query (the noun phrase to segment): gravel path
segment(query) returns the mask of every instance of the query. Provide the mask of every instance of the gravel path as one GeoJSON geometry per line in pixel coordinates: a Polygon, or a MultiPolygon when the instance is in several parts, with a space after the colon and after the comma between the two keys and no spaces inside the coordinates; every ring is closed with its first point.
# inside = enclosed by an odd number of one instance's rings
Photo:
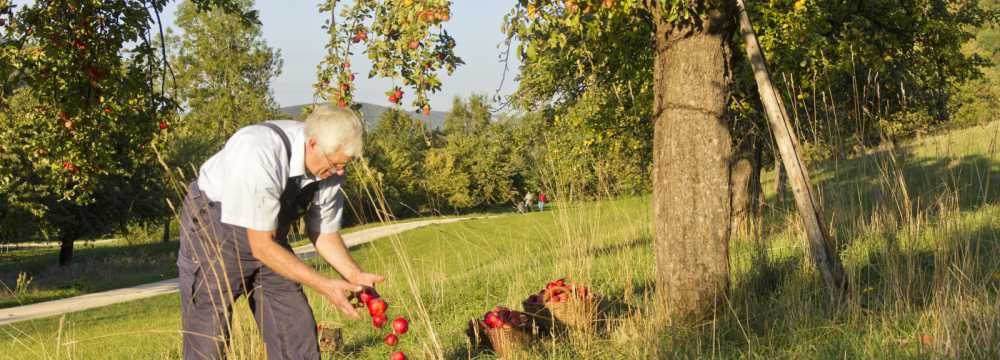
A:
{"type": "MultiPolygon", "coordinates": [[[[58,315],[140,299],[176,292],[178,288],[178,279],[174,278],[153,283],[68,298],[4,309],[0,309],[0,326],[26,320],[58,315]]],[[[343,235],[345,243],[349,248],[385,237],[432,224],[445,224],[470,219],[469,217],[418,221],[381,226],[343,235]]],[[[301,258],[306,259],[317,255],[311,243],[294,249],[296,254],[301,258]]]]}

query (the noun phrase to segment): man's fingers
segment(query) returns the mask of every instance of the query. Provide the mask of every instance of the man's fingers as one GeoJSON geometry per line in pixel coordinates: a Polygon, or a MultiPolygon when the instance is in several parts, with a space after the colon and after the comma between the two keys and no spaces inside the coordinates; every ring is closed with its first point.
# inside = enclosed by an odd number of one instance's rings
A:
{"type": "Polygon", "coordinates": [[[351,292],[355,292],[353,293],[359,292],[363,290],[363,287],[359,285],[352,284],[344,281],[341,287],[342,289],[351,292]]]}
{"type": "Polygon", "coordinates": [[[335,304],[340,310],[348,316],[355,320],[361,319],[357,312],[350,304],[350,303],[343,299],[336,299],[335,304]]]}

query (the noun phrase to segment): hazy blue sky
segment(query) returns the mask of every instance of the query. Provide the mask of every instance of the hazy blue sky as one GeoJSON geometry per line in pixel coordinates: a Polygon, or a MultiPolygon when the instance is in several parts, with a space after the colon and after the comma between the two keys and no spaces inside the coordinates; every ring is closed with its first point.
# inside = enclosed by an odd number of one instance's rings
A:
{"type": "MultiPolygon", "coordinates": [[[[492,97],[500,83],[504,64],[497,61],[501,50],[497,46],[503,39],[500,27],[503,17],[515,5],[515,0],[454,0],[452,7],[452,17],[443,27],[457,40],[456,53],[467,63],[457,68],[451,76],[442,76],[443,86],[440,92],[431,95],[431,105],[434,110],[445,111],[450,109],[453,97],[458,96],[465,97],[473,93],[485,93],[492,97]]],[[[255,7],[259,12],[265,40],[271,48],[279,49],[284,63],[281,74],[272,84],[275,99],[282,106],[311,103],[313,98],[312,86],[316,77],[316,66],[322,58],[327,37],[322,27],[324,19],[329,13],[320,13],[317,8],[318,0],[258,0],[255,7]]],[[[357,86],[356,100],[386,106],[390,104],[383,93],[393,86],[393,82],[385,79],[368,79],[366,75],[370,68],[370,63],[364,54],[356,54],[352,59],[352,66],[359,75],[355,81],[357,86]]],[[[508,94],[515,88],[513,78],[516,73],[518,63],[515,57],[510,64],[511,69],[502,89],[502,94],[508,94]]],[[[163,13],[165,25],[173,27],[174,13],[178,2],[171,2],[163,13]]],[[[409,104],[412,98],[404,97],[404,103],[406,110],[413,110],[409,104]]]]}

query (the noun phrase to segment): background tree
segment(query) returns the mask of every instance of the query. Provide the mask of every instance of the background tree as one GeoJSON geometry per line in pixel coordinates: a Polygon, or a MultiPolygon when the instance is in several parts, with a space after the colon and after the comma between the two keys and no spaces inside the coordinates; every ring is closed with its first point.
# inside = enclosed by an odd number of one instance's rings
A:
{"type": "MultiPolygon", "coordinates": [[[[273,98],[269,83],[280,74],[282,63],[279,52],[269,47],[263,40],[260,23],[244,21],[238,14],[250,11],[253,5],[252,0],[234,0],[236,13],[212,5],[200,12],[194,2],[186,1],[178,5],[176,23],[182,34],[171,36],[173,55],[170,62],[176,70],[176,99],[187,111],[182,118],[185,126],[210,136],[202,141],[219,147],[236,129],[278,117],[278,106],[273,98]]],[[[207,149],[205,156],[217,149],[207,149]]]]}
{"type": "Polygon", "coordinates": [[[157,116],[171,108],[172,102],[153,91],[153,69],[157,66],[147,31],[152,19],[150,7],[157,11],[163,8],[163,2],[126,1],[111,3],[39,1],[15,10],[6,0],[0,6],[3,11],[3,87],[5,92],[0,141],[4,146],[2,186],[5,209],[4,239],[43,234],[60,238],[62,245],[58,262],[66,266],[72,259],[73,241],[84,234],[99,232],[128,221],[147,198],[138,191],[155,190],[156,185],[151,150],[145,145],[155,141],[161,132],[157,116]]]}
{"type": "Polygon", "coordinates": [[[381,191],[393,216],[410,216],[419,215],[426,210],[426,194],[419,180],[426,172],[423,166],[424,158],[429,146],[429,137],[425,125],[401,111],[390,109],[383,113],[378,123],[366,138],[366,157],[369,165],[373,170],[381,191]]]}

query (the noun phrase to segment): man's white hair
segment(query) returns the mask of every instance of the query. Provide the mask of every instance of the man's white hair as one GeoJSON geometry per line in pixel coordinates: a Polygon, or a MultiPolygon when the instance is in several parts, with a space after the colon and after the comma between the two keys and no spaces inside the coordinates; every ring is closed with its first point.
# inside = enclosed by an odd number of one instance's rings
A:
{"type": "Polygon", "coordinates": [[[353,111],[336,108],[326,105],[316,105],[305,121],[305,136],[316,139],[319,150],[325,155],[334,154],[339,148],[349,157],[359,157],[363,151],[363,128],[360,121],[353,111]]]}

